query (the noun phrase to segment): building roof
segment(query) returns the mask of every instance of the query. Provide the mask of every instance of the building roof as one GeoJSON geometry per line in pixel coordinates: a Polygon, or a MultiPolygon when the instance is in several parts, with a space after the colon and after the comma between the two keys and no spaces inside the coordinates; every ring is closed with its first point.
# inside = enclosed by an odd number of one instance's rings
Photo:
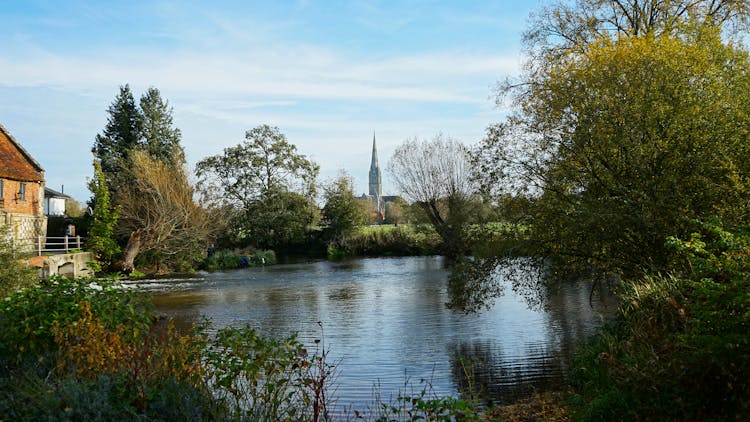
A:
{"type": "Polygon", "coordinates": [[[47,198],[62,198],[66,199],[71,198],[69,195],[56,191],[45,186],[44,191],[44,197],[47,198]]]}
{"type": "Polygon", "coordinates": [[[41,166],[20,144],[1,123],[0,126],[0,178],[22,181],[44,181],[44,170],[41,166]]]}

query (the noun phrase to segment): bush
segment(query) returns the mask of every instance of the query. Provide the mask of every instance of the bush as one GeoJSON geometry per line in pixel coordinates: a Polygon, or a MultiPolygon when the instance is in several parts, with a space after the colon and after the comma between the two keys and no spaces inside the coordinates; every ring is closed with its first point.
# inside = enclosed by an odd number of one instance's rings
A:
{"type": "MultiPolygon", "coordinates": [[[[90,280],[57,279],[50,283],[15,293],[3,301],[0,310],[0,416],[10,419],[119,420],[149,419],[168,420],[309,420],[323,418],[328,408],[326,390],[333,375],[333,367],[325,362],[326,352],[309,354],[294,337],[278,340],[263,337],[250,327],[218,330],[212,342],[208,343],[207,327],[198,327],[185,333],[179,333],[171,322],[158,317],[153,313],[149,297],[111,282],[96,284],[90,280]]],[[[264,257],[272,260],[274,255],[266,253],[264,257]]]]}
{"type": "Polygon", "coordinates": [[[19,289],[33,285],[39,281],[39,273],[37,268],[30,267],[19,260],[20,254],[14,246],[9,235],[7,225],[0,225],[0,299],[19,289]]]}
{"type": "Polygon", "coordinates": [[[579,355],[571,377],[577,393],[574,401],[583,419],[634,419],[639,418],[668,419],[750,419],[750,338],[746,335],[750,322],[750,265],[750,231],[745,227],[726,232],[716,221],[698,225],[700,232],[693,234],[689,240],[669,239],[668,244],[682,259],[676,268],[680,270],[680,277],[659,276],[648,278],[627,288],[616,324],[608,327],[579,355]]]}
{"type": "Polygon", "coordinates": [[[214,342],[208,346],[205,356],[205,362],[210,369],[208,381],[219,399],[230,405],[231,413],[241,420],[310,420],[312,415],[324,415],[328,406],[325,397],[326,382],[331,379],[333,367],[325,363],[325,352],[321,355],[309,355],[295,336],[280,340],[263,337],[255,330],[247,326],[242,328],[229,327],[219,331],[214,342]]]}
{"type": "Polygon", "coordinates": [[[413,256],[437,254],[441,244],[440,238],[431,226],[386,226],[371,226],[359,228],[356,232],[328,246],[328,256],[332,258],[348,256],[413,256]]]}
{"type": "Polygon", "coordinates": [[[122,325],[134,331],[147,330],[153,317],[150,302],[146,296],[132,290],[126,289],[113,281],[73,280],[62,278],[55,278],[43,284],[14,293],[0,303],[0,359],[10,363],[18,363],[27,359],[43,358],[56,350],[53,331],[53,326],[63,327],[73,324],[81,318],[83,309],[80,305],[85,302],[89,303],[91,312],[99,318],[106,329],[113,330],[122,325]]]}
{"type": "Polygon", "coordinates": [[[258,266],[273,265],[277,263],[276,256],[273,250],[257,250],[250,254],[242,254],[229,251],[219,251],[205,259],[202,268],[208,271],[219,271],[246,268],[252,266],[258,266]]]}

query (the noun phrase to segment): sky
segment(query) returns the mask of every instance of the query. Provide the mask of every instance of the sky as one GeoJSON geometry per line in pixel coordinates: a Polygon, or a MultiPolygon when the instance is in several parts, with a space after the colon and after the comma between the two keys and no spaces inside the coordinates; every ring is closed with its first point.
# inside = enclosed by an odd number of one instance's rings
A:
{"type": "Polygon", "coordinates": [[[0,38],[0,121],[45,169],[47,186],[85,202],[91,197],[86,185],[93,172],[91,147],[107,121],[107,109],[118,94],[120,85],[129,84],[137,100],[150,86],[156,87],[173,108],[174,124],[182,131],[182,141],[191,171],[197,161],[243,142],[245,131],[262,124],[276,125],[301,152],[321,165],[320,182],[332,179],[343,169],[354,179],[355,194],[366,193],[373,134],[376,136],[385,194],[397,194],[385,168],[396,146],[410,138],[430,139],[440,132],[470,145],[480,142],[488,125],[501,120],[508,111],[495,106],[494,89],[498,82],[520,73],[522,61],[521,39],[529,14],[541,6],[538,1],[304,1],[122,1],[0,0],[3,26],[0,38]]]}

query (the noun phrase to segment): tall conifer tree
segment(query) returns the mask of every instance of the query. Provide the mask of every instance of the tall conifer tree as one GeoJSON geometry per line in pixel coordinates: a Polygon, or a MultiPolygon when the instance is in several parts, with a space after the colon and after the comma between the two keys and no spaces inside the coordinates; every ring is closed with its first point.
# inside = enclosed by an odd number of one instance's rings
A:
{"type": "Polygon", "coordinates": [[[152,87],[140,98],[140,110],[143,148],[154,158],[177,166],[183,165],[185,161],[184,151],[180,144],[181,136],[181,131],[173,126],[172,108],[167,100],[163,100],[157,88],[152,87]]]}
{"type": "Polygon", "coordinates": [[[106,183],[113,200],[116,200],[118,189],[127,178],[125,174],[128,167],[126,163],[128,152],[137,146],[141,137],[141,131],[142,120],[129,85],[120,86],[120,92],[108,109],[108,121],[102,133],[97,135],[92,151],[101,164],[101,169],[104,175],[106,183]]]}

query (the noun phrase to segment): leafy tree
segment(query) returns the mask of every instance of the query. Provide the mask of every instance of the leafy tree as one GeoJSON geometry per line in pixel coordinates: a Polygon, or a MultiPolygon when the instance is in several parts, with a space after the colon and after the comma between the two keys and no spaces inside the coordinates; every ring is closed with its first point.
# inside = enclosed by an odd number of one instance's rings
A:
{"type": "Polygon", "coordinates": [[[242,220],[241,234],[255,246],[261,248],[278,248],[302,244],[306,239],[307,232],[320,221],[320,212],[310,197],[301,194],[284,190],[267,192],[260,198],[246,209],[242,220]]]}
{"type": "MultiPolygon", "coordinates": [[[[490,127],[477,161],[479,172],[485,176],[485,185],[496,193],[519,192],[535,198],[532,210],[532,236],[537,254],[557,256],[577,268],[630,273],[665,270],[670,256],[663,243],[668,235],[684,236],[688,221],[718,214],[734,225],[747,214],[748,135],[748,60],[746,51],[722,39],[721,28],[706,8],[722,5],[729,8],[733,2],[682,2],[687,14],[664,23],[670,11],[662,8],[677,2],[649,2],[658,18],[648,31],[620,20],[586,18],[595,10],[586,8],[595,2],[581,1],[577,16],[572,10],[566,19],[591,20],[591,32],[583,34],[563,24],[554,13],[547,16],[547,25],[530,30],[534,45],[547,53],[531,55],[523,85],[507,86],[505,93],[514,94],[519,109],[505,123],[490,127]],[[563,31],[580,41],[574,43],[551,35],[563,31]],[[616,31],[606,31],[611,20],[621,22],[616,31]],[[704,17],[702,26],[686,19],[704,17]]],[[[643,13],[637,4],[622,12],[628,16],[643,13]]]]}
{"type": "Polygon", "coordinates": [[[92,201],[93,207],[92,221],[89,228],[86,248],[93,252],[99,264],[104,268],[110,267],[114,259],[120,252],[120,248],[114,238],[114,232],[118,217],[117,211],[112,205],[110,201],[110,195],[100,161],[95,160],[93,164],[94,170],[94,176],[89,182],[89,189],[93,195],[92,201]]]}
{"type": "Polygon", "coordinates": [[[365,216],[365,225],[369,225],[378,224],[380,216],[376,211],[375,206],[375,202],[368,198],[357,197],[356,201],[365,216]]]}
{"type": "Polygon", "coordinates": [[[429,221],[443,241],[444,253],[451,257],[457,257],[467,252],[468,248],[465,229],[472,220],[469,206],[475,191],[471,176],[469,151],[461,143],[453,139],[438,135],[431,140],[409,139],[397,148],[388,165],[388,169],[393,180],[405,199],[416,204],[423,210],[429,221]]]}
{"type": "Polygon", "coordinates": [[[124,252],[122,269],[128,272],[133,270],[136,256],[150,251],[155,257],[157,265],[166,264],[174,268],[183,268],[201,255],[205,249],[205,244],[210,231],[210,223],[205,212],[193,199],[194,190],[183,167],[174,166],[141,150],[137,150],[131,153],[132,177],[131,183],[121,192],[120,223],[117,228],[124,235],[128,235],[128,242],[124,252]]]}
{"type": "Polygon", "coordinates": [[[398,196],[394,201],[386,203],[385,208],[385,215],[384,222],[387,224],[393,224],[397,225],[406,222],[406,217],[408,205],[404,199],[398,196]]]}
{"type": "Polygon", "coordinates": [[[288,142],[285,136],[275,127],[261,125],[247,132],[245,141],[234,147],[226,148],[222,154],[205,158],[196,164],[196,173],[199,178],[198,187],[206,203],[214,206],[231,205],[237,210],[234,215],[237,238],[254,242],[256,246],[282,245],[286,242],[301,240],[299,234],[316,219],[311,208],[315,192],[315,181],[319,171],[318,165],[297,152],[296,146],[288,142]]]}
{"type": "Polygon", "coordinates": [[[326,226],[325,232],[328,239],[333,240],[340,239],[352,233],[357,228],[367,223],[368,216],[358,202],[354,195],[352,178],[346,172],[342,171],[338,177],[325,186],[323,195],[325,202],[322,212],[323,214],[323,221],[326,226]]]}
{"type": "Polygon", "coordinates": [[[185,158],[183,149],[180,144],[181,136],[181,131],[173,126],[172,109],[167,101],[163,100],[158,89],[150,87],[140,100],[140,114],[142,134],[141,148],[145,149],[151,157],[169,163],[174,166],[181,166],[185,164],[185,158]]]}
{"type": "Polygon", "coordinates": [[[295,145],[290,144],[278,128],[265,125],[261,125],[245,133],[245,142],[233,147],[226,148],[223,154],[207,157],[196,164],[196,171],[204,193],[217,193],[219,202],[230,202],[246,208],[266,193],[277,190],[288,190],[312,197],[315,192],[315,180],[319,171],[319,167],[303,155],[299,154],[295,145]]]}
{"type": "Polygon", "coordinates": [[[71,197],[65,199],[65,205],[66,215],[73,218],[78,218],[84,216],[86,211],[85,205],[83,205],[75,199],[71,197]]]}

